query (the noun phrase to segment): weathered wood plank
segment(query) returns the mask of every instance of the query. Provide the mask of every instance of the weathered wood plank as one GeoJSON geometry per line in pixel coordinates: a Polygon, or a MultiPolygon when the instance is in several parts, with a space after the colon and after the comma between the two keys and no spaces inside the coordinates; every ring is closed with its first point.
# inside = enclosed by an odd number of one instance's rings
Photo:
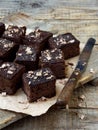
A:
{"type": "Polygon", "coordinates": [[[93,109],[91,108],[96,109],[97,108],[98,110],[98,104],[97,100],[98,92],[98,87],[97,86],[93,86],[89,84],[85,84],[87,85],[83,85],[79,88],[77,88],[74,92],[72,99],[70,103],[70,107],[75,108],[80,108],[93,109]],[[82,95],[84,99],[81,99],[81,97],[82,95]]]}
{"type": "Polygon", "coordinates": [[[2,130],[11,130],[13,127],[13,130],[20,130],[18,129],[25,130],[32,130],[30,129],[35,130],[98,130],[98,110],[86,109],[70,109],[69,112],[65,112],[67,111],[64,109],[60,110],[56,110],[50,111],[48,113],[43,115],[39,117],[33,117],[35,118],[30,117],[30,116],[23,119],[9,126],[2,130]],[[81,119],[82,118],[84,119],[81,119]]]}
{"type": "Polygon", "coordinates": [[[0,129],[5,127],[10,124],[26,116],[27,115],[21,114],[16,113],[3,110],[0,110],[0,129]]]}
{"type": "MultiPolygon", "coordinates": [[[[28,20],[27,22],[28,28],[32,23],[32,28],[36,26],[40,26],[43,29],[49,30],[55,32],[53,33],[66,32],[71,32],[81,40],[81,42],[86,42],[87,39],[92,36],[96,38],[98,41],[98,26],[97,28],[98,22],[98,1],[96,0],[90,1],[92,0],[85,0],[87,1],[81,0],[70,0],[72,1],[64,0],[52,0],[54,1],[48,0],[27,0],[29,1],[25,0],[24,1],[20,0],[0,0],[0,18],[4,18],[4,16],[7,16],[17,12],[23,12],[28,14],[32,16],[31,23],[30,22],[28,26],[28,20]]],[[[97,110],[87,109],[88,110],[83,110],[83,112],[87,114],[88,112],[88,115],[87,120],[89,117],[89,120],[83,121],[78,118],[77,118],[75,114],[69,113],[68,112],[67,117],[64,109],[64,111],[56,111],[50,112],[41,117],[31,118],[33,117],[25,118],[25,119],[14,124],[5,129],[11,130],[11,129],[15,130],[19,129],[23,130],[32,129],[36,129],[41,130],[41,129],[45,130],[50,128],[56,130],[54,129],[64,130],[62,129],[73,130],[97,130],[98,128],[98,114],[97,110]]],[[[74,105],[71,105],[77,107],[80,102],[77,97],[82,94],[86,94],[87,93],[86,97],[88,97],[83,103],[82,105],[89,101],[88,108],[91,104],[94,108],[96,104],[97,106],[96,102],[94,105],[95,100],[97,100],[94,95],[98,96],[97,95],[97,88],[94,87],[93,91],[92,93],[92,88],[91,85],[89,90],[88,86],[86,90],[84,87],[81,91],[80,87],[76,92],[75,90],[76,100],[75,99],[74,100],[74,105]],[[79,101],[77,102],[75,101],[77,100],[79,101]]],[[[1,123],[2,119],[4,120],[12,118],[14,114],[14,113],[7,112],[3,111],[3,119],[2,116],[2,111],[0,111],[1,123]]],[[[23,18],[25,22],[26,19],[20,16],[18,20],[17,18],[17,21],[22,18],[23,18]]],[[[15,118],[17,119],[21,119],[19,118],[16,113],[15,118]]],[[[82,110],[83,109],[73,110],[82,112],[82,110]]],[[[11,123],[10,120],[9,120],[6,125],[10,123],[11,123]]],[[[24,23],[22,19],[23,25],[24,23]]],[[[86,108],[85,104],[84,107],[86,108]]]]}
{"type": "MultiPolygon", "coordinates": [[[[33,29],[35,26],[39,26],[42,29],[49,30],[57,34],[58,33],[72,32],[75,36],[77,36],[78,39],[80,39],[81,43],[85,43],[89,37],[95,37],[97,40],[98,30],[96,27],[98,23],[98,21],[94,20],[90,20],[92,21],[90,23],[89,20],[66,20],[66,23],[65,20],[35,20],[31,17],[30,17],[27,15],[20,13],[17,14],[13,16],[13,15],[11,16],[6,19],[4,19],[4,22],[10,24],[10,23],[17,24],[15,23],[20,24],[21,22],[21,25],[26,25],[27,27],[31,27],[31,25],[33,29]]],[[[78,96],[82,94],[83,94],[83,93],[75,92],[77,93],[76,96],[77,96],[76,99],[78,101],[77,103],[74,99],[74,104],[72,99],[71,107],[75,107],[77,108],[79,103],[81,103],[78,100],[78,96]]],[[[95,102],[95,105],[93,100],[93,105],[87,98],[86,102],[89,102],[88,107],[93,108],[97,108],[96,104],[95,102]]],[[[86,103],[82,102],[84,106],[81,106],[86,108],[85,104],[86,103]]],[[[85,93],[88,95],[92,94],[87,91],[89,93],[85,93]]],[[[83,90],[78,90],[81,92],[85,89],[83,87],[83,90]]],[[[95,92],[94,90],[93,94],[95,92]]],[[[89,96],[90,98],[92,97],[90,96],[89,96]]],[[[18,116],[17,119],[19,119],[18,116]]]]}
{"type": "Polygon", "coordinates": [[[90,0],[82,1],[84,0],[73,0],[69,1],[65,0],[52,0],[54,1],[49,0],[45,1],[47,0],[27,0],[22,1],[16,0],[6,0],[2,1],[2,0],[0,2],[0,17],[3,17],[16,12],[22,12],[26,13],[30,15],[35,19],[65,19],[96,19],[97,21],[98,17],[98,7],[97,9],[98,4],[97,0],[94,0],[93,2],[90,0]]]}

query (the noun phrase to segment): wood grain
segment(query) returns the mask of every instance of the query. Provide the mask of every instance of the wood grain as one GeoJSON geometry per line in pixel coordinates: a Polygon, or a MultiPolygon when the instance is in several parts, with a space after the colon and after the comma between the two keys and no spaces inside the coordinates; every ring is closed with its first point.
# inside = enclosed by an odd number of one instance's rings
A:
{"type": "Polygon", "coordinates": [[[0,110],[0,129],[5,127],[10,124],[16,121],[18,120],[16,119],[20,119],[26,116],[27,115],[21,114],[16,113],[3,110],[0,110]]]}
{"type": "Polygon", "coordinates": [[[98,111],[94,109],[95,110],[89,109],[88,110],[82,109],[70,109],[67,113],[65,109],[62,110],[49,111],[47,114],[40,116],[42,117],[33,117],[35,118],[30,117],[30,116],[18,121],[18,122],[15,123],[9,126],[2,130],[20,130],[18,129],[23,130],[98,130],[98,111]],[[84,116],[84,117],[82,120],[81,117],[84,116]]]}
{"type": "Polygon", "coordinates": [[[69,1],[65,0],[52,0],[54,1],[48,0],[31,0],[25,1],[27,0],[21,1],[23,0],[6,0],[2,1],[2,0],[0,2],[0,16],[3,17],[16,12],[23,12],[28,14],[32,16],[33,16],[34,19],[98,19],[98,7],[97,9],[98,4],[97,0],[94,0],[93,2],[90,0],[82,1],[84,0],[73,0],[69,1]]]}
{"type": "MultiPolygon", "coordinates": [[[[10,20],[9,25],[11,22],[14,24],[19,21],[21,21],[21,25],[26,25],[33,28],[33,27],[38,26],[43,29],[52,31],[55,34],[60,33],[71,32],[82,42],[80,43],[85,43],[89,37],[94,37],[98,42],[98,1],[96,0],[90,1],[92,0],[70,0],[72,1],[64,0],[52,0],[54,1],[48,0],[23,0],[0,0],[0,19],[4,18],[5,16],[8,17],[4,19],[5,23],[10,20]],[[28,23],[28,15],[32,16],[31,20],[32,21],[28,23]]],[[[35,130],[51,130],[49,129],[58,130],[64,130],[62,129],[71,130],[97,130],[98,128],[98,110],[94,108],[98,108],[97,98],[98,88],[94,86],[91,86],[87,85],[82,88],[78,88],[74,93],[73,99],[70,105],[73,108],[78,108],[81,103],[81,102],[78,98],[79,96],[84,95],[86,96],[85,102],[84,100],[81,106],[87,109],[70,109],[69,113],[68,113],[64,110],[60,110],[50,111],[46,114],[40,117],[34,117],[36,118],[29,117],[25,118],[6,128],[3,130],[9,130],[14,129],[12,130],[17,130],[21,129],[26,130],[30,129],[35,130]],[[87,116],[86,120],[82,120],[75,114],[73,113],[83,113],[87,115],[87,116]]],[[[0,124],[0,128],[5,127],[3,126],[7,125],[13,121],[13,122],[21,118],[21,115],[18,116],[17,114],[10,112],[6,112],[1,110],[0,113],[0,122],[5,121],[8,119],[6,123],[2,123],[0,124]],[[13,117],[15,117],[15,120],[14,119],[13,117]]],[[[98,47],[95,48],[98,50],[98,47]]]]}

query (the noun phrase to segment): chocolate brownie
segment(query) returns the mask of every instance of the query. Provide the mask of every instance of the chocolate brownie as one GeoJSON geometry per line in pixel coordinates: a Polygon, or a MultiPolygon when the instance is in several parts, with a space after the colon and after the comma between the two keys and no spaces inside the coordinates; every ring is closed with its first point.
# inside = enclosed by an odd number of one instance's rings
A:
{"type": "Polygon", "coordinates": [[[9,25],[7,29],[5,31],[3,35],[3,38],[5,38],[9,40],[13,41],[19,44],[22,44],[22,39],[24,38],[26,31],[26,27],[25,26],[21,27],[10,25],[9,25]]]}
{"type": "Polygon", "coordinates": [[[52,37],[53,34],[50,32],[44,31],[37,28],[36,30],[35,28],[35,31],[30,33],[27,35],[25,37],[23,41],[24,44],[31,45],[35,48],[36,48],[36,51],[37,49],[40,54],[40,51],[47,47],[48,43],[47,43],[49,38],[52,37]]]}
{"type": "Polygon", "coordinates": [[[16,53],[16,57],[15,62],[23,65],[26,67],[26,70],[36,70],[38,67],[38,56],[36,51],[35,48],[34,48],[31,46],[24,45],[20,45],[18,52],[16,53]]]}
{"type": "Polygon", "coordinates": [[[55,74],[56,78],[65,78],[65,63],[63,54],[61,50],[59,49],[55,49],[51,50],[46,50],[41,52],[40,63],[39,63],[42,68],[47,67],[51,68],[52,72],[55,74]]]}
{"type": "Polygon", "coordinates": [[[79,47],[80,41],[75,38],[71,33],[65,33],[67,34],[58,35],[57,37],[53,37],[49,39],[49,45],[50,49],[58,48],[62,50],[64,54],[64,58],[66,59],[79,55],[80,50],[79,47]]]}
{"type": "Polygon", "coordinates": [[[56,90],[55,85],[56,79],[52,72],[49,68],[44,68],[34,71],[28,71],[28,73],[23,74],[23,89],[26,94],[29,101],[29,102],[38,101],[36,100],[42,97],[46,97],[50,98],[54,96],[55,96],[56,90]]]}
{"type": "Polygon", "coordinates": [[[5,30],[5,24],[1,22],[0,23],[0,37],[1,37],[5,30]]]}
{"type": "Polygon", "coordinates": [[[15,57],[16,52],[18,48],[17,44],[14,42],[10,41],[6,39],[0,38],[0,60],[9,61],[13,61],[15,57]]]}
{"type": "Polygon", "coordinates": [[[25,67],[21,65],[15,63],[9,62],[3,62],[5,63],[1,64],[0,69],[0,92],[5,92],[10,95],[14,94],[17,90],[18,89],[20,84],[22,80],[22,75],[25,71],[25,67]]]}

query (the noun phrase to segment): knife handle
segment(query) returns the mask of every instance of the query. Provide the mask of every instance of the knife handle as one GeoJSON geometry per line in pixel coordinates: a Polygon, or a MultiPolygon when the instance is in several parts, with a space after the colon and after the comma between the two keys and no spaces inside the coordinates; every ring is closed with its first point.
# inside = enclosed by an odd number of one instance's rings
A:
{"type": "Polygon", "coordinates": [[[62,91],[57,99],[57,100],[56,104],[60,106],[62,106],[67,105],[70,100],[71,97],[74,89],[77,84],[78,79],[80,76],[80,72],[77,70],[75,70],[72,74],[68,81],[65,85],[62,91]]]}
{"type": "Polygon", "coordinates": [[[66,86],[58,98],[56,104],[60,106],[62,106],[67,105],[69,100],[70,100],[73,90],[73,85],[77,85],[76,84],[75,82],[71,82],[69,81],[66,85],[66,86]],[[66,92],[66,96],[65,94],[66,92]]]}

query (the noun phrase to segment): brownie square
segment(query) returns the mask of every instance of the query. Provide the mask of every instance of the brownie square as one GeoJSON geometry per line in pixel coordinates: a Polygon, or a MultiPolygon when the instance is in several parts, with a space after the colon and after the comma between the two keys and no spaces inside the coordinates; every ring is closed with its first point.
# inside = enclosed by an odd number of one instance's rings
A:
{"type": "Polygon", "coordinates": [[[50,32],[44,31],[39,29],[35,29],[35,31],[30,33],[27,35],[25,37],[23,41],[24,44],[31,45],[35,48],[36,48],[36,51],[37,49],[39,53],[41,53],[39,52],[48,46],[48,40],[51,36],[52,37],[53,34],[50,32]]]}
{"type": "Polygon", "coordinates": [[[80,43],[80,41],[75,38],[71,33],[65,33],[67,34],[58,35],[57,37],[53,37],[49,39],[49,45],[50,49],[58,48],[62,50],[64,54],[64,58],[66,59],[79,55],[80,51],[79,45],[80,43]]]}
{"type": "Polygon", "coordinates": [[[1,22],[0,23],[0,37],[1,37],[5,30],[5,24],[1,22]]]}
{"type": "Polygon", "coordinates": [[[44,68],[34,71],[28,71],[27,73],[23,74],[23,89],[27,96],[29,102],[38,101],[36,100],[42,97],[46,97],[50,98],[54,96],[55,96],[56,92],[56,88],[55,85],[56,79],[52,72],[49,68],[44,68]]]}
{"type": "Polygon", "coordinates": [[[47,67],[49,67],[52,71],[56,77],[57,78],[65,78],[65,62],[63,54],[61,50],[59,49],[55,49],[51,50],[46,50],[41,52],[40,62],[39,63],[42,68],[47,67]]]}
{"type": "Polygon", "coordinates": [[[22,44],[22,39],[24,38],[26,31],[26,27],[25,26],[21,27],[10,25],[9,25],[7,29],[5,31],[3,35],[3,38],[5,38],[9,40],[13,41],[19,44],[22,44]]]}
{"type": "Polygon", "coordinates": [[[31,46],[24,45],[20,45],[18,52],[16,54],[15,62],[21,64],[25,66],[26,70],[36,70],[38,67],[38,56],[36,51],[35,48],[34,48],[31,46]]]}
{"type": "Polygon", "coordinates": [[[21,65],[15,63],[9,62],[5,62],[1,64],[0,69],[0,92],[5,92],[10,95],[14,94],[20,86],[20,84],[22,80],[22,75],[25,71],[25,67],[21,65]]]}
{"type": "Polygon", "coordinates": [[[15,57],[16,52],[18,49],[18,47],[16,43],[8,40],[6,39],[0,38],[0,60],[7,61],[13,61],[15,57]]]}

